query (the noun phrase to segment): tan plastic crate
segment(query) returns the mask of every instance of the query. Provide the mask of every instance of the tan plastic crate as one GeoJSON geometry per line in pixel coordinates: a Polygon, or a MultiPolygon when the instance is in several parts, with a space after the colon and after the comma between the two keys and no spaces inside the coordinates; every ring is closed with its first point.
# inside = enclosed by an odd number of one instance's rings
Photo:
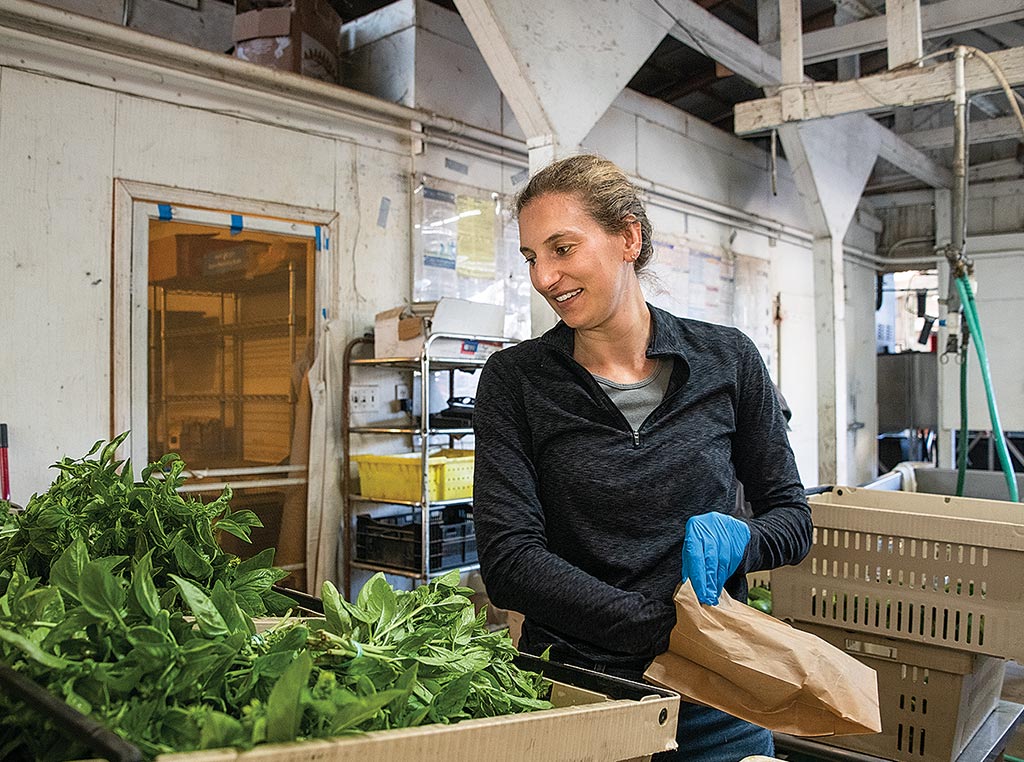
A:
{"type": "Polygon", "coordinates": [[[810,499],[815,530],[812,549],[801,564],[771,571],[774,615],[794,621],[815,623],[1024,661],[1024,586],[1020,581],[1024,563],[1024,506],[1007,502],[841,487],[810,499]]]}
{"type": "Polygon", "coordinates": [[[957,758],[998,703],[1006,660],[942,647],[925,645],[826,626],[796,623],[798,627],[814,634],[848,653],[876,671],[882,726],[881,734],[831,737],[819,740],[826,744],[900,762],[950,762],[957,758]]]}
{"type": "MultiPolygon", "coordinates": [[[[417,502],[421,500],[421,453],[406,453],[394,455],[353,455],[350,460],[358,464],[361,494],[365,497],[384,500],[395,500],[417,502]]],[[[470,498],[472,494],[474,467],[474,450],[443,449],[429,455],[428,461],[428,493],[430,501],[470,498]]]]}
{"type": "Polygon", "coordinates": [[[746,577],[748,588],[759,587],[763,587],[770,590],[772,586],[771,583],[771,570],[763,570],[765,571],[751,572],[747,573],[746,577]]]}

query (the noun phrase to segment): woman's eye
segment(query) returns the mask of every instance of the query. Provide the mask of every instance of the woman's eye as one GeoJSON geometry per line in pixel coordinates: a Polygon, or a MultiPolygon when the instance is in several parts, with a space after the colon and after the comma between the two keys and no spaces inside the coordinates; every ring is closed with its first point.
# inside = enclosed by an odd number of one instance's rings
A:
{"type": "Polygon", "coordinates": [[[562,245],[564,246],[559,246],[555,248],[555,252],[560,255],[564,255],[568,253],[571,247],[568,245],[562,245]]]}
{"type": "Polygon", "coordinates": [[[536,260],[536,258],[527,258],[529,259],[525,259],[526,264],[531,267],[535,266],[536,260]]]}

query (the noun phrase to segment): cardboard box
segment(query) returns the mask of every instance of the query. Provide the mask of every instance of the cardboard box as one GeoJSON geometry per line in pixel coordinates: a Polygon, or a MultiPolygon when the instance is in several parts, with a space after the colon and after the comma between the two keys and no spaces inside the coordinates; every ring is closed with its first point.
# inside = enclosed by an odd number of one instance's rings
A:
{"type": "Polygon", "coordinates": [[[975,653],[1024,660],[1024,588],[1019,579],[1024,563],[1024,512],[1017,503],[836,486],[832,492],[810,498],[815,529],[812,549],[800,565],[777,568],[770,573],[774,615],[794,621],[828,625],[975,653]]]}
{"type": "Polygon", "coordinates": [[[374,351],[375,358],[412,358],[420,356],[428,344],[431,358],[483,360],[503,347],[503,343],[461,339],[429,338],[435,334],[452,334],[500,337],[504,329],[504,310],[502,306],[444,297],[434,302],[419,302],[378,313],[375,318],[374,351]]]}
{"type": "Polygon", "coordinates": [[[229,240],[217,237],[218,233],[190,234],[179,233],[152,239],[149,248],[149,281],[154,284],[181,278],[186,279],[193,278],[242,277],[254,271],[262,255],[269,249],[269,245],[261,242],[229,240]]]}
{"type": "Polygon", "coordinates": [[[521,762],[563,762],[569,760],[589,760],[593,762],[615,762],[635,759],[676,748],[675,733],[680,698],[667,691],[557,664],[544,665],[529,656],[528,669],[542,669],[554,683],[551,699],[554,709],[490,718],[467,720],[451,725],[435,725],[373,732],[334,739],[262,745],[248,752],[224,749],[157,756],[158,762],[227,762],[255,760],[285,762],[315,759],[324,762],[365,762],[369,760],[412,760],[458,762],[521,762]]]}
{"type": "Polygon", "coordinates": [[[926,645],[820,625],[793,623],[798,627],[814,634],[848,653],[876,671],[882,727],[881,734],[823,738],[820,742],[890,760],[925,762],[950,762],[958,757],[999,702],[1006,660],[942,647],[926,645]]]}
{"type": "Polygon", "coordinates": [[[341,19],[326,0],[294,0],[276,7],[257,7],[252,0],[236,0],[236,12],[233,30],[236,58],[282,70],[295,72],[331,83],[339,83],[339,38],[341,19]]]}

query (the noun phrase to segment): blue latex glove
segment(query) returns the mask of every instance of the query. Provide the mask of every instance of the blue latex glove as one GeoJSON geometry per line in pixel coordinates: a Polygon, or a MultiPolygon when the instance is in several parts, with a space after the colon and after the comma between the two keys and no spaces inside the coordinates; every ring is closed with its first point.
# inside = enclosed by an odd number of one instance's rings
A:
{"type": "Polygon", "coordinates": [[[692,517],[686,523],[682,557],[682,583],[690,580],[697,597],[702,604],[716,605],[724,585],[740,564],[750,539],[750,529],[745,522],[718,512],[712,512],[692,517]]]}

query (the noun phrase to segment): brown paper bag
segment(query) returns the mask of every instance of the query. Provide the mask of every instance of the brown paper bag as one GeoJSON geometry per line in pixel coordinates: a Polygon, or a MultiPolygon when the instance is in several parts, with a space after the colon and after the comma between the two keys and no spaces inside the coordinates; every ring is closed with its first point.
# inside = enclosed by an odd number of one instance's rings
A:
{"type": "Polygon", "coordinates": [[[677,622],[672,632],[669,651],[657,657],[644,674],[649,682],[674,690],[688,700],[711,706],[766,728],[798,736],[822,736],[881,732],[876,671],[810,633],[803,632],[736,600],[723,591],[717,606],[700,605],[689,582],[680,586],[675,595],[677,622]]]}

